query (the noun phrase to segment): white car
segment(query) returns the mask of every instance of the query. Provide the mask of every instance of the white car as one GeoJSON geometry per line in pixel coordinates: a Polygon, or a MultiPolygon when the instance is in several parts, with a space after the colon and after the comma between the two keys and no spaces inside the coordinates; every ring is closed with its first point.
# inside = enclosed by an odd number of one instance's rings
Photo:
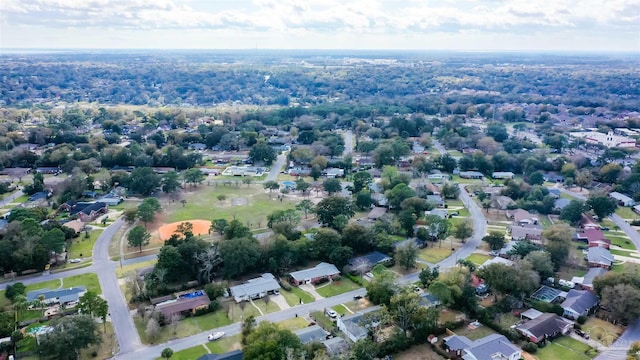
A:
{"type": "Polygon", "coordinates": [[[72,259],[68,262],[73,263],[80,263],[81,261],[81,259],[77,258],[73,258],[75,259],[72,259]]]}
{"type": "Polygon", "coordinates": [[[222,331],[217,332],[213,333],[212,333],[208,335],[208,340],[210,341],[214,341],[219,339],[223,337],[226,334],[222,331]]]}
{"type": "Polygon", "coordinates": [[[371,272],[367,272],[365,275],[365,276],[370,278],[374,278],[374,276],[371,272]]]}
{"type": "Polygon", "coordinates": [[[332,318],[336,318],[338,315],[336,311],[332,310],[328,310],[327,313],[328,316],[332,318]]]}

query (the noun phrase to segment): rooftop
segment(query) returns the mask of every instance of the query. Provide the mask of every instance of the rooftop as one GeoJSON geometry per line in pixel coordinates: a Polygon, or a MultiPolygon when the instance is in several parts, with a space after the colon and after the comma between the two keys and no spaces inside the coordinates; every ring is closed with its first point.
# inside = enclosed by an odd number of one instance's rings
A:
{"type": "Polygon", "coordinates": [[[340,273],[340,272],[334,265],[329,263],[321,262],[314,267],[290,273],[292,278],[298,281],[304,281],[308,279],[312,279],[327,276],[336,275],[340,273]]]}
{"type": "Polygon", "coordinates": [[[265,273],[260,277],[249,280],[243,284],[230,287],[231,295],[237,298],[250,297],[257,294],[275,290],[280,288],[280,286],[273,275],[269,273],[265,273]]]}
{"type": "Polygon", "coordinates": [[[598,300],[596,296],[592,293],[588,291],[584,290],[577,290],[571,289],[567,294],[565,301],[561,304],[562,308],[566,309],[570,309],[579,314],[582,314],[596,306],[598,304],[598,300]]]}

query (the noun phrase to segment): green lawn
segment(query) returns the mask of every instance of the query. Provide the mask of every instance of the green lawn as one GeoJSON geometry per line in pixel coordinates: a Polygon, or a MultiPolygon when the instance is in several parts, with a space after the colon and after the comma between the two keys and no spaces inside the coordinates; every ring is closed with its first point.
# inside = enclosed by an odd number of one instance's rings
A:
{"type": "MultiPolygon", "coordinates": [[[[197,334],[207,330],[221,326],[230,324],[230,323],[223,310],[198,317],[189,317],[178,322],[175,334],[174,334],[172,325],[161,327],[160,334],[154,343],[159,344],[175,339],[197,334]]],[[[134,316],[134,323],[143,343],[150,344],[151,342],[148,338],[145,332],[146,326],[146,322],[140,316],[134,316]]]]}
{"type": "Polygon", "coordinates": [[[605,237],[610,240],[612,245],[618,246],[624,249],[631,250],[636,250],[635,246],[634,245],[629,238],[625,236],[622,236],[612,235],[606,232],[605,237]]]}
{"type": "Polygon", "coordinates": [[[477,265],[481,265],[482,264],[486,261],[492,258],[490,256],[482,254],[474,253],[465,259],[477,265]]]}
{"type": "Polygon", "coordinates": [[[60,280],[56,279],[57,280],[50,280],[33,284],[27,285],[26,288],[26,292],[47,288],[48,289],[55,289],[59,288],[63,285],[62,284],[60,280]]]}
{"type": "Polygon", "coordinates": [[[483,325],[475,329],[471,330],[465,326],[464,326],[453,331],[458,335],[465,336],[471,340],[476,340],[487,336],[496,333],[495,331],[490,328],[483,325]]]}
{"type": "Polygon", "coordinates": [[[305,291],[298,288],[292,286],[291,291],[287,291],[283,289],[280,292],[284,297],[289,305],[290,306],[295,306],[300,304],[301,299],[303,304],[314,302],[315,298],[310,294],[305,291]]]}
{"type": "Polygon", "coordinates": [[[166,222],[173,222],[194,219],[212,220],[218,218],[223,218],[229,220],[235,218],[251,228],[265,227],[267,222],[266,217],[274,211],[293,208],[296,202],[286,200],[282,201],[278,200],[279,192],[265,193],[260,183],[247,186],[241,183],[238,187],[234,185],[226,186],[220,185],[216,186],[203,184],[192,190],[188,187],[184,198],[187,202],[184,207],[178,202],[170,204],[165,211],[167,215],[166,222]],[[249,201],[247,205],[231,206],[231,198],[245,198],[249,201]],[[228,198],[223,202],[216,199],[218,195],[224,195],[228,198]]]}
{"type": "Polygon", "coordinates": [[[335,326],[334,320],[325,315],[322,311],[318,311],[310,313],[311,317],[315,320],[317,324],[325,330],[327,331],[331,331],[335,326]]]}
{"type": "Polygon", "coordinates": [[[85,233],[83,232],[75,239],[73,239],[70,250],[69,255],[69,259],[78,258],[84,258],[91,257],[93,248],[96,241],[99,236],[104,230],[94,230],[89,232],[89,238],[85,238],[85,233]]]}
{"type": "MultiPolygon", "coordinates": [[[[196,359],[208,353],[208,352],[204,344],[200,345],[194,347],[179,351],[173,353],[172,360],[191,360],[196,359]]],[[[156,360],[165,360],[162,358],[157,356],[156,360]]]]}
{"type": "Polygon", "coordinates": [[[7,307],[11,306],[12,305],[10,300],[5,296],[5,290],[1,290],[0,293],[0,311],[1,311],[7,307]]]}
{"type": "Polygon", "coordinates": [[[332,309],[336,311],[339,315],[347,315],[351,314],[351,312],[347,310],[347,308],[342,304],[338,304],[340,305],[333,306],[332,309]]]}
{"type": "Polygon", "coordinates": [[[308,321],[301,317],[295,317],[290,319],[282,321],[277,323],[279,327],[279,328],[294,331],[305,328],[309,325],[308,321]]]}
{"type": "Polygon", "coordinates": [[[577,340],[575,340],[567,336],[565,336],[548,343],[545,347],[538,350],[535,355],[540,360],[553,360],[562,359],[583,360],[587,360],[591,359],[597,355],[597,353],[594,349],[583,343],[577,340]]]}
{"type": "Polygon", "coordinates": [[[629,251],[627,251],[611,249],[611,251],[610,249],[611,254],[616,255],[628,257],[632,257],[629,251]]]}
{"type": "Polygon", "coordinates": [[[327,285],[323,285],[315,290],[322,296],[326,298],[326,297],[330,297],[347,292],[354,290],[359,288],[359,286],[346,277],[344,277],[338,281],[334,281],[327,285]]]}
{"type": "Polygon", "coordinates": [[[63,280],[63,287],[67,288],[79,286],[85,286],[88,291],[93,291],[99,294],[102,292],[98,279],[97,275],[94,273],[86,273],[88,274],[83,274],[65,278],[63,280]]]}
{"type": "Polygon", "coordinates": [[[122,268],[116,268],[115,272],[118,278],[122,278],[126,277],[129,273],[133,272],[137,269],[149,266],[154,265],[157,263],[157,259],[154,259],[142,262],[123,266],[122,268]]]}
{"type": "Polygon", "coordinates": [[[462,201],[458,199],[449,199],[445,200],[445,202],[448,207],[464,207],[464,205],[462,201]]]}
{"type": "MultiPolygon", "coordinates": [[[[240,303],[242,304],[233,303],[229,303],[227,316],[233,322],[237,322],[250,316],[258,317],[262,314],[251,303],[247,302],[240,303]]],[[[279,311],[280,309],[276,303],[270,301],[267,306],[262,299],[257,299],[259,300],[254,300],[254,304],[261,310],[263,314],[279,311]]]]}
{"type": "Polygon", "coordinates": [[[212,329],[231,324],[231,322],[226,315],[223,310],[220,310],[203,315],[194,317],[188,317],[181,321],[184,325],[189,326],[195,327],[199,332],[204,331],[212,329]]]}
{"type": "Polygon", "coordinates": [[[639,215],[635,213],[632,209],[633,208],[619,206],[615,211],[616,214],[625,219],[637,219],[639,215]]]}
{"type": "Polygon", "coordinates": [[[548,217],[545,215],[541,215],[540,214],[539,219],[541,223],[541,224],[545,229],[551,226],[552,224],[548,217]]]}
{"type": "Polygon", "coordinates": [[[24,203],[28,201],[29,197],[29,195],[23,195],[19,197],[18,197],[11,202],[13,203],[24,203]]]}
{"type": "Polygon", "coordinates": [[[426,248],[419,250],[418,254],[419,258],[425,261],[432,263],[437,263],[441,261],[451,255],[452,253],[449,242],[444,241],[441,248],[439,247],[432,247],[426,248]]]}
{"type": "Polygon", "coordinates": [[[221,354],[229,352],[233,350],[240,349],[241,347],[241,334],[232,336],[226,337],[213,342],[209,342],[205,345],[211,353],[216,354],[221,354]]]}
{"type": "Polygon", "coordinates": [[[136,208],[139,204],[139,202],[135,201],[126,201],[126,200],[115,206],[109,206],[109,209],[112,210],[123,211],[129,209],[136,208]]]}

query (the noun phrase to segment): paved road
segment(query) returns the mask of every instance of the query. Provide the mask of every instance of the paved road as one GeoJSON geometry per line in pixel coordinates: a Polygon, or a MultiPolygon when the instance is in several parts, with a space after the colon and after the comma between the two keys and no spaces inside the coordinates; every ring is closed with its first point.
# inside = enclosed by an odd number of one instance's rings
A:
{"type": "Polygon", "coordinates": [[[277,160],[273,163],[269,173],[265,179],[264,181],[274,181],[276,180],[278,175],[283,167],[286,163],[287,156],[285,151],[277,156],[277,160]]]}
{"type": "Polygon", "coordinates": [[[3,207],[8,204],[12,202],[17,198],[23,195],[23,194],[22,190],[17,190],[17,191],[1,200],[0,201],[0,207],[3,207]]]}
{"type": "Polygon", "coordinates": [[[342,133],[342,134],[344,138],[345,145],[343,153],[344,157],[345,156],[352,153],[354,149],[353,139],[353,135],[352,130],[348,130],[342,133]]]}

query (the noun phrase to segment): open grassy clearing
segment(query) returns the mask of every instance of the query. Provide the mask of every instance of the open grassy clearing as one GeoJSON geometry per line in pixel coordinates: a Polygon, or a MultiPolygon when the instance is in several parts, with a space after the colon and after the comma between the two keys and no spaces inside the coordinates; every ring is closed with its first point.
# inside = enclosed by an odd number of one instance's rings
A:
{"type": "Polygon", "coordinates": [[[619,236],[608,233],[604,235],[607,239],[611,240],[611,244],[628,250],[636,250],[635,246],[628,237],[624,236],[619,236]]]}
{"type": "Polygon", "coordinates": [[[97,239],[104,230],[93,230],[89,232],[89,238],[86,238],[84,231],[76,238],[72,242],[69,254],[69,258],[84,258],[91,257],[92,255],[93,248],[97,239]]]}
{"type": "Polygon", "coordinates": [[[482,254],[474,253],[472,254],[465,259],[477,265],[481,265],[482,264],[486,261],[492,258],[490,256],[482,254]]]}
{"type": "Polygon", "coordinates": [[[230,220],[235,218],[251,228],[258,228],[266,226],[266,216],[275,211],[293,208],[299,199],[285,196],[283,200],[278,200],[279,192],[268,193],[258,184],[247,186],[241,183],[238,187],[234,185],[226,186],[221,185],[213,186],[201,185],[193,190],[189,189],[183,193],[183,199],[187,201],[184,206],[178,201],[169,204],[165,211],[167,215],[165,221],[172,222],[194,219],[210,220],[220,218],[230,220]],[[247,205],[231,206],[232,198],[242,198],[247,200],[247,205]],[[221,194],[227,198],[223,202],[216,198],[221,194]]]}
{"type": "Polygon", "coordinates": [[[50,280],[37,283],[28,285],[26,285],[26,292],[48,288],[46,289],[55,289],[59,288],[63,285],[61,280],[57,279],[53,280],[50,280]]]}
{"type": "MultiPolygon", "coordinates": [[[[173,325],[163,326],[157,339],[153,343],[163,343],[173,339],[181,338],[199,333],[222,326],[230,324],[231,322],[227,317],[223,309],[197,317],[189,317],[178,322],[174,332],[173,325]]],[[[146,326],[146,321],[138,316],[134,316],[134,323],[143,343],[148,344],[152,343],[145,332],[146,326]]]]}
{"type": "Polygon", "coordinates": [[[445,241],[442,245],[442,247],[430,247],[419,250],[418,257],[423,260],[431,263],[435,263],[439,262],[448,257],[452,254],[450,243],[445,241]]]}
{"type": "Polygon", "coordinates": [[[536,353],[536,357],[540,360],[556,360],[561,359],[584,360],[591,359],[597,355],[597,353],[594,349],[579,341],[566,336],[565,336],[549,342],[544,348],[539,349],[536,353]]]}
{"type": "Polygon", "coordinates": [[[333,281],[327,285],[321,285],[321,287],[317,287],[316,290],[321,296],[325,297],[330,297],[347,292],[358,289],[360,285],[358,285],[349,279],[345,277],[337,281],[333,281]]]}
{"type": "Polygon", "coordinates": [[[228,303],[228,307],[227,316],[233,322],[237,322],[250,316],[258,317],[263,314],[274,312],[281,310],[278,305],[270,301],[267,305],[262,299],[258,299],[253,302],[254,306],[248,302],[241,303],[242,305],[235,303],[228,303]],[[257,308],[261,309],[258,312],[257,308]],[[262,310],[262,314],[260,312],[262,310]]]}
{"type": "Polygon", "coordinates": [[[623,328],[615,325],[604,320],[593,317],[590,317],[587,321],[582,327],[583,330],[589,334],[591,339],[597,341],[606,346],[610,346],[623,332],[623,328]]]}
{"type": "Polygon", "coordinates": [[[312,319],[314,319],[318,325],[327,331],[331,331],[335,326],[335,324],[334,320],[327,316],[321,311],[318,311],[310,313],[312,319]]]}
{"type": "Polygon", "coordinates": [[[444,358],[438,354],[427,344],[420,344],[422,345],[413,346],[407,350],[393,355],[393,359],[398,360],[414,360],[418,359],[423,360],[440,360],[444,358]]]}
{"type": "Polygon", "coordinates": [[[615,213],[616,214],[625,219],[638,219],[638,214],[635,213],[632,209],[632,208],[620,206],[616,208],[615,213]]]}
{"type": "MultiPolygon", "coordinates": [[[[173,353],[172,360],[190,360],[197,359],[202,356],[209,353],[206,348],[204,344],[179,351],[173,353]]],[[[156,360],[164,360],[160,355],[156,360]]]]}
{"type": "Polygon", "coordinates": [[[88,291],[93,291],[99,294],[102,292],[97,275],[94,273],[87,273],[65,278],[63,280],[63,287],[67,288],[79,286],[85,286],[88,291]]]}
{"type": "Polygon", "coordinates": [[[82,349],[80,352],[80,359],[91,359],[95,358],[100,359],[106,359],[111,358],[113,354],[117,353],[118,346],[114,331],[111,323],[107,321],[106,326],[106,333],[105,330],[105,326],[101,322],[98,326],[100,333],[102,341],[99,345],[94,345],[86,349],[82,349]],[[92,356],[93,351],[97,353],[97,356],[92,356]]]}
{"type": "Polygon", "coordinates": [[[340,316],[352,314],[343,304],[338,304],[340,305],[333,306],[332,309],[336,311],[340,316]]]}
{"type": "Polygon", "coordinates": [[[295,318],[288,319],[277,323],[280,329],[286,329],[292,331],[294,331],[305,328],[309,325],[308,321],[301,317],[293,317],[295,318]]]}
{"type": "MultiPolygon", "coordinates": [[[[633,256],[631,252],[622,250],[610,249],[611,254],[616,255],[628,257],[639,257],[637,256],[633,256]]],[[[637,254],[638,253],[634,251],[633,254],[637,254]]]]}

